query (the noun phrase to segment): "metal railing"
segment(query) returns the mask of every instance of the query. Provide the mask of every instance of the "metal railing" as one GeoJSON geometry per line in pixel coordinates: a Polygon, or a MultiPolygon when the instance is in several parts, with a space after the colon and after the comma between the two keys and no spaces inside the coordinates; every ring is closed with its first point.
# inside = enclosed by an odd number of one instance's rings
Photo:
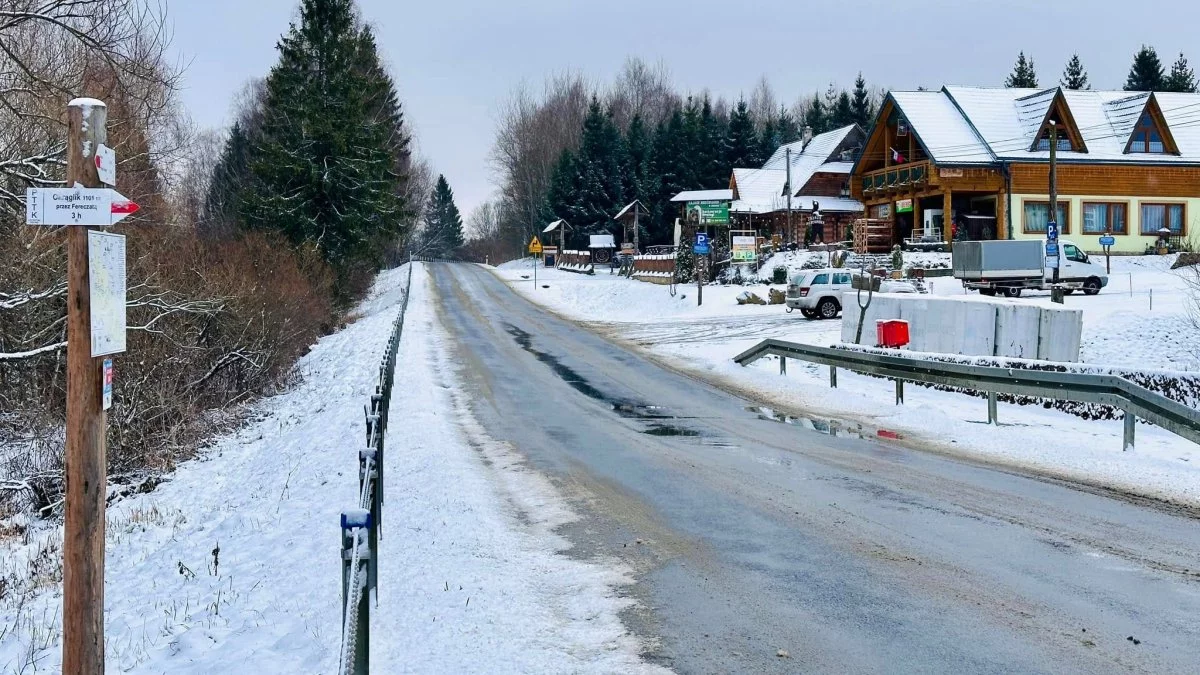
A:
{"type": "Polygon", "coordinates": [[[365,446],[358,450],[358,501],[355,507],[343,511],[340,518],[341,541],[343,617],[338,671],[340,675],[367,675],[369,669],[370,606],[377,603],[378,561],[378,543],[382,533],[383,479],[385,439],[398,350],[411,289],[412,265],[410,261],[407,285],[399,314],[394,323],[385,354],[380,364],[376,387],[365,410],[366,431],[365,446]]]}
{"type": "Polygon", "coordinates": [[[786,360],[792,358],[830,367],[830,385],[837,388],[837,368],[895,380],[897,405],[903,403],[903,382],[913,382],[962,388],[987,394],[989,423],[997,423],[997,393],[1108,405],[1124,411],[1124,449],[1133,449],[1136,420],[1140,418],[1200,445],[1200,412],[1118,376],[1093,374],[1028,370],[933,361],[917,358],[807,345],[772,339],[767,339],[735,357],[734,361],[744,366],[768,355],[780,357],[780,374],[786,374],[786,360]]]}

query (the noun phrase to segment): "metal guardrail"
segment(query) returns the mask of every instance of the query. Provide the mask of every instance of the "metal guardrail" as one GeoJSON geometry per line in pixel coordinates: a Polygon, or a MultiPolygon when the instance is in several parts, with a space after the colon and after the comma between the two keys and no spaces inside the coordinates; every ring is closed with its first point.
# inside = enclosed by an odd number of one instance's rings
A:
{"type": "Polygon", "coordinates": [[[340,675],[367,675],[369,669],[370,606],[377,603],[378,561],[378,543],[382,533],[382,508],[384,501],[383,476],[385,439],[398,350],[411,289],[412,265],[410,261],[408,273],[408,285],[379,369],[376,387],[365,410],[366,431],[365,446],[358,451],[358,470],[359,484],[358,503],[355,508],[344,510],[341,515],[342,596],[343,600],[342,633],[338,671],[340,675]]]}
{"type": "Polygon", "coordinates": [[[769,338],[735,357],[734,361],[744,366],[768,355],[780,356],[780,373],[786,375],[786,359],[791,358],[829,366],[831,387],[837,387],[837,368],[895,380],[897,405],[903,402],[903,385],[904,381],[957,387],[987,393],[989,423],[998,423],[996,394],[1010,394],[1108,405],[1124,410],[1124,449],[1133,449],[1136,420],[1140,418],[1200,445],[1200,412],[1118,376],[1029,370],[932,361],[923,359],[806,345],[769,338]]]}

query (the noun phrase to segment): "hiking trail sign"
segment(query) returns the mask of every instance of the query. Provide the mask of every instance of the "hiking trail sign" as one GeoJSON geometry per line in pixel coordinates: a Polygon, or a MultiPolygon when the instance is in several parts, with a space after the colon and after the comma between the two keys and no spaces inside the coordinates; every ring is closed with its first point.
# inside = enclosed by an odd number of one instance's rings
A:
{"type": "Polygon", "coordinates": [[[79,186],[71,188],[28,188],[26,194],[26,225],[66,226],[90,226],[107,227],[113,225],[139,210],[139,206],[118,192],[108,188],[87,188],[79,186]]]}

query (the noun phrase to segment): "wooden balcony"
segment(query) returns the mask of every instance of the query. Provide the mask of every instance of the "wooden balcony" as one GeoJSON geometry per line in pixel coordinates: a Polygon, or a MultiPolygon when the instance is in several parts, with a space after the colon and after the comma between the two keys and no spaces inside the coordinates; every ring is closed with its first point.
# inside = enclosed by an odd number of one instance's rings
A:
{"type": "Polygon", "coordinates": [[[904,193],[923,188],[929,184],[930,174],[932,167],[930,161],[913,162],[865,173],[861,179],[861,186],[864,197],[904,193]]]}

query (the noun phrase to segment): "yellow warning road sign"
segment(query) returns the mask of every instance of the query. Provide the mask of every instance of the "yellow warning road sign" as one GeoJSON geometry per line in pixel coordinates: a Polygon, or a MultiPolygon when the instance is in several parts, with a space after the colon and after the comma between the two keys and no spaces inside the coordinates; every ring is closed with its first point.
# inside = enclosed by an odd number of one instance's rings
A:
{"type": "Polygon", "coordinates": [[[536,235],[532,238],[528,247],[529,253],[534,254],[541,254],[543,250],[542,244],[536,235]]]}

